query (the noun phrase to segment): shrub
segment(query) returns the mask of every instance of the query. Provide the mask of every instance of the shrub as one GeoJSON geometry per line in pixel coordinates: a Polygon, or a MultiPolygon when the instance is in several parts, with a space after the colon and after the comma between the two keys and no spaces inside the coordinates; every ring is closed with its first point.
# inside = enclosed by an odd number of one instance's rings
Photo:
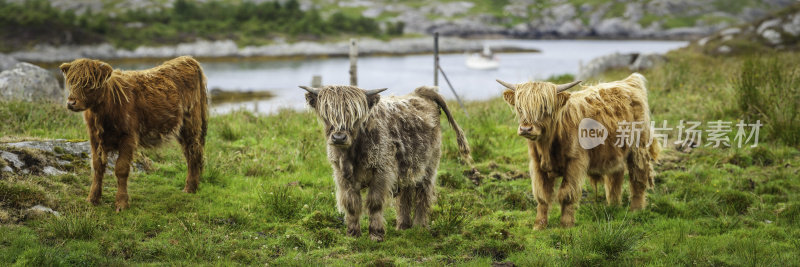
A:
{"type": "Polygon", "coordinates": [[[281,219],[294,219],[301,209],[301,203],[300,198],[297,194],[296,187],[283,185],[279,185],[263,189],[260,195],[260,203],[262,204],[269,214],[277,217],[281,219]]]}
{"type": "Polygon", "coordinates": [[[797,70],[795,59],[784,57],[775,56],[764,59],[757,55],[744,61],[738,76],[734,80],[733,86],[737,95],[738,106],[743,116],[750,121],[746,123],[754,123],[754,120],[761,120],[767,138],[777,140],[790,145],[800,144],[800,74],[797,70]]]}
{"type": "Polygon", "coordinates": [[[52,238],[59,239],[78,239],[87,240],[93,238],[97,232],[101,230],[102,225],[97,214],[91,209],[84,211],[75,210],[66,212],[61,216],[52,218],[45,222],[43,226],[46,235],[52,238]]]}

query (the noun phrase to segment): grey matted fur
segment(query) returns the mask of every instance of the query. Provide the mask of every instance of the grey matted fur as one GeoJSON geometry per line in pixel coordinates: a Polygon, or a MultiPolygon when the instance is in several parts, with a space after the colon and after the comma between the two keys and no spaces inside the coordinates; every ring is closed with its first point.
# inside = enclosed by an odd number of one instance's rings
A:
{"type": "Polygon", "coordinates": [[[351,86],[327,86],[320,88],[305,88],[307,104],[312,108],[325,128],[328,158],[333,168],[338,210],[346,214],[347,233],[352,236],[360,236],[359,220],[362,207],[360,189],[369,188],[365,202],[370,217],[369,232],[372,240],[383,241],[385,221],[383,217],[384,201],[396,191],[397,229],[405,229],[415,225],[427,227],[429,211],[435,198],[434,186],[441,153],[440,109],[444,112],[456,134],[460,153],[466,162],[471,163],[470,150],[463,132],[453,118],[444,100],[435,87],[419,87],[413,93],[403,96],[391,96],[383,98],[374,91],[367,91],[351,86]],[[413,225],[411,218],[412,208],[414,213],[413,225]]]}

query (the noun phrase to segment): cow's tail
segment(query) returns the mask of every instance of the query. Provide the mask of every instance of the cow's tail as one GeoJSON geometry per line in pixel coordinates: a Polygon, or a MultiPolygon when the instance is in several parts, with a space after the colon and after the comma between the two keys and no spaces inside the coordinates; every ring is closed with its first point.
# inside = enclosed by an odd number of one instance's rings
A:
{"type": "Polygon", "coordinates": [[[464,161],[471,166],[473,161],[472,160],[469,144],[463,131],[453,117],[444,98],[436,91],[438,91],[436,87],[423,86],[416,89],[415,92],[419,95],[425,97],[434,101],[445,114],[451,126],[456,134],[459,152],[464,161]]]}
{"type": "Polygon", "coordinates": [[[208,128],[208,118],[209,114],[208,107],[210,104],[208,96],[207,83],[207,79],[202,68],[197,60],[191,59],[193,65],[195,65],[196,71],[196,80],[197,86],[195,89],[198,96],[198,102],[200,106],[201,128],[200,142],[204,146],[208,128]]]}
{"type": "MultiPolygon", "coordinates": [[[[640,170],[643,170],[646,175],[641,175],[639,179],[646,179],[640,182],[646,183],[649,188],[654,187],[654,180],[655,172],[653,169],[652,165],[657,162],[661,149],[661,147],[658,139],[653,136],[654,132],[650,128],[649,106],[647,104],[647,90],[646,85],[647,81],[645,77],[638,73],[633,73],[624,80],[630,87],[641,90],[643,94],[644,109],[645,115],[644,115],[646,127],[645,127],[649,132],[645,135],[652,141],[648,147],[641,147],[634,149],[634,162],[640,170]]],[[[639,143],[644,144],[645,142],[639,143]]]]}

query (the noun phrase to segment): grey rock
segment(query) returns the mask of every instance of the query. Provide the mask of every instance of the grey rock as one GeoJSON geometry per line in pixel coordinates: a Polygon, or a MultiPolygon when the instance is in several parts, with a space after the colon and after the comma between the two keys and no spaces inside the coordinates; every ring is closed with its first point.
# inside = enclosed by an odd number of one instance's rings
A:
{"type": "Polygon", "coordinates": [[[780,25],[781,21],[781,19],[779,18],[774,18],[776,19],[771,19],[763,22],[759,25],[756,32],[759,34],[762,34],[766,29],[780,25]]]}
{"type": "Polygon", "coordinates": [[[720,31],[720,35],[735,35],[740,33],[741,31],[741,29],[739,28],[733,27],[735,28],[730,28],[720,31]]]}
{"type": "Polygon", "coordinates": [[[576,79],[583,80],[596,76],[610,69],[621,68],[628,68],[633,63],[636,58],[637,54],[625,54],[615,53],[608,55],[599,57],[592,60],[584,66],[581,66],[576,79]]]}
{"type": "Polygon", "coordinates": [[[11,172],[15,171],[11,168],[12,167],[6,166],[2,168],[2,171],[5,172],[11,172]]]}
{"type": "MultiPolygon", "coordinates": [[[[11,162],[16,172],[25,173],[32,173],[31,168],[36,168],[35,173],[40,173],[46,175],[59,175],[67,173],[59,168],[71,162],[58,158],[63,155],[68,154],[76,157],[85,160],[87,164],[91,164],[91,147],[88,141],[78,142],[73,142],[61,139],[55,140],[27,141],[8,143],[0,143],[0,154],[7,162],[11,162]],[[2,151],[2,146],[18,148],[24,148],[47,152],[42,154],[46,158],[44,163],[51,163],[54,165],[36,166],[25,166],[18,156],[11,151],[2,151]],[[15,157],[17,162],[15,163],[15,157]]],[[[107,173],[112,173],[118,154],[112,151],[108,158],[107,173]]],[[[139,162],[133,162],[133,170],[143,172],[148,168],[139,162]]]]}
{"type": "Polygon", "coordinates": [[[706,45],[709,40],[710,42],[711,37],[706,36],[708,37],[704,37],[697,41],[698,45],[703,46],[705,46],[706,45]]]}
{"type": "Polygon", "coordinates": [[[800,35],[800,12],[789,17],[790,20],[785,23],[782,27],[783,31],[794,36],[796,36],[800,35]]]}
{"type": "Polygon", "coordinates": [[[717,49],[718,54],[719,53],[724,54],[730,53],[732,50],[729,46],[725,45],[721,46],[717,49]]]}
{"type": "MultiPolygon", "coordinates": [[[[4,151],[0,151],[0,157],[6,161],[6,162],[11,163],[14,167],[18,169],[23,167],[25,166],[24,162],[22,162],[16,154],[4,151]]],[[[5,167],[10,168],[10,165],[5,167]]]]}
{"type": "Polygon", "coordinates": [[[622,19],[623,18],[610,18],[603,20],[598,24],[594,26],[594,31],[599,35],[609,37],[629,37],[634,36],[634,33],[639,31],[642,27],[640,25],[634,22],[622,19]]]}
{"type": "Polygon", "coordinates": [[[34,65],[23,62],[17,64],[13,67],[0,73],[0,100],[44,101],[55,102],[60,102],[64,100],[64,92],[55,77],[49,71],[34,65]]]}
{"type": "Polygon", "coordinates": [[[20,62],[15,59],[16,58],[0,53],[0,72],[11,68],[20,62]]]}
{"type": "Polygon", "coordinates": [[[762,32],[761,36],[767,40],[770,44],[776,45],[781,43],[782,39],[780,33],[772,29],[768,29],[762,32]]]}
{"type": "Polygon", "coordinates": [[[645,8],[648,13],[656,15],[665,16],[676,14],[680,14],[685,16],[698,15],[706,12],[711,6],[704,1],[684,0],[654,0],[647,3],[645,8]]]}
{"type": "Polygon", "coordinates": [[[61,216],[59,212],[55,211],[52,209],[48,207],[41,205],[36,205],[26,210],[29,212],[43,214],[52,214],[58,217],[59,216],[61,216]]]}
{"type": "Polygon", "coordinates": [[[570,21],[566,21],[557,28],[556,31],[560,36],[579,36],[584,35],[588,33],[588,29],[584,25],[579,19],[575,19],[570,21]]]}
{"type": "Polygon", "coordinates": [[[46,175],[54,176],[59,175],[66,174],[66,172],[58,169],[52,166],[45,166],[42,170],[42,172],[46,175]]]}
{"type": "Polygon", "coordinates": [[[552,17],[556,23],[562,23],[566,21],[571,20],[575,17],[576,13],[576,8],[572,4],[563,4],[555,6],[548,10],[548,12],[552,17]]]}
{"type": "Polygon", "coordinates": [[[632,21],[639,21],[644,15],[644,7],[642,3],[632,2],[633,3],[628,3],[625,10],[624,17],[632,21]]]}
{"type": "Polygon", "coordinates": [[[652,53],[650,54],[645,54],[639,55],[629,67],[630,70],[635,71],[640,71],[652,68],[652,67],[665,61],[665,57],[663,55],[656,53],[652,53]]]}
{"type": "Polygon", "coordinates": [[[454,16],[463,14],[470,10],[475,4],[471,2],[461,1],[455,2],[438,3],[434,5],[429,5],[423,8],[423,12],[427,13],[441,16],[450,18],[454,16]]]}

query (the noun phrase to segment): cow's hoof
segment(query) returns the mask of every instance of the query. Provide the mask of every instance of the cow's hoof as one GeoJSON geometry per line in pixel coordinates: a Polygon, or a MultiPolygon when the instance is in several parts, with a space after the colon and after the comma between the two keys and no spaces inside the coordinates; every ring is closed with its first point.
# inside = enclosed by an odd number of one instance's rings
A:
{"type": "Polygon", "coordinates": [[[100,204],[100,199],[98,198],[93,198],[89,197],[85,200],[89,203],[94,206],[98,206],[96,205],[100,204]]]}
{"type": "Polygon", "coordinates": [[[192,194],[196,193],[196,188],[188,187],[188,186],[183,189],[183,192],[192,194]]]}
{"type": "Polygon", "coordinates": [[[370,233],[370,238],[371,240],[376,242],[380,242],[384,241],[384,237],[383,235],[371,234],[370,233]]]}
{"type": "Polygon", "coordinates": [[[543,230],[547,228],[547,225],[545,224],[535,224],[533,228],[535,230],[540,231],[538,230],[543,230]]]}
{"type": "Polygon", "coordinates": [[[129,208],[129,204],[126,202],[121,202],[123,203],[118,203],[114,206],[116,206],[116,210],[114,210],[118,213],[124,210],[129,208]]]}
{"type": "Polygon", "coordinates": [[[561,223],[561,227],[565,228],[569,228],[573,227],[575,223],[573,222],[575,221],[564,222],[563,220],[561,223]]]}
{"type": "Polygon", "coordinates": [[[348,229],[347,231],[347,235],[352,237],[356,237],[356,238],[360,237],[361,233],[360,229],[348,229]]]}
{"type": "Polygon", "coordinates": [[[411,224],[403,223],[402,224],[398,224],[396,228],[398,230],[404,230],[409,229],[413,226],[411,224]]]}

